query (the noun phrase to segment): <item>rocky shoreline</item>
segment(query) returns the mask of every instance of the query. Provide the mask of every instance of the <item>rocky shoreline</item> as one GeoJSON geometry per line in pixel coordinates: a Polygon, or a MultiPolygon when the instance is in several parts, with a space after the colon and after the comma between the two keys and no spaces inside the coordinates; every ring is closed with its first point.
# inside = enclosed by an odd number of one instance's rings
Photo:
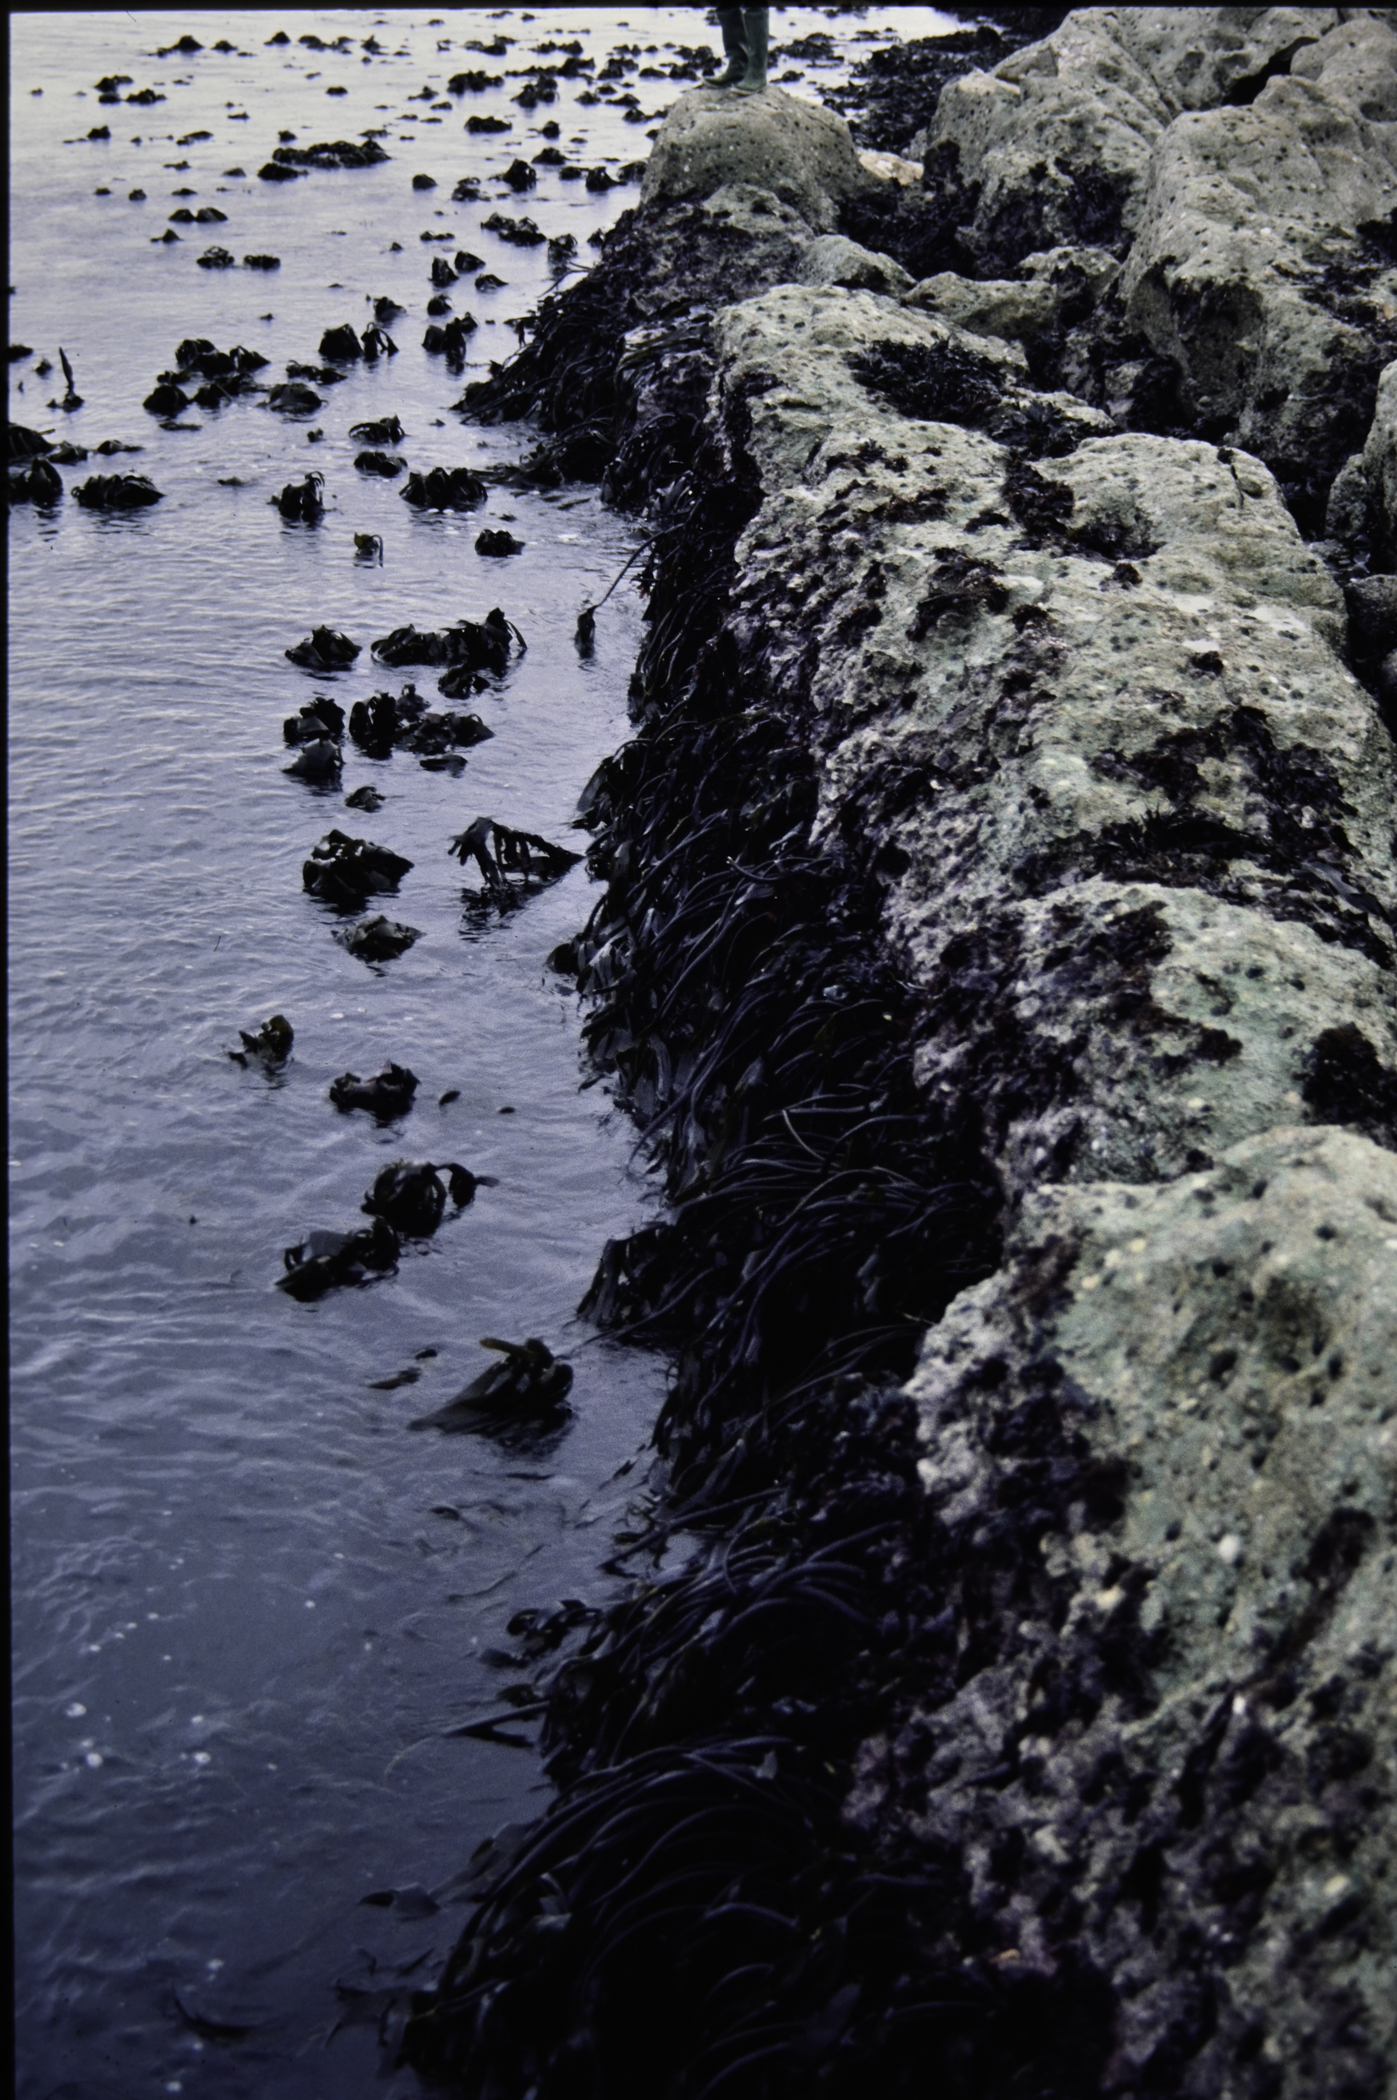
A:
{"type": "Polygon", "coordinates": [[[613,1073],[665,1177],[670,1221],[608,1250],[587,1304],[597,1319],[675,1352],[658,1516],[625,1602],[600,1620],[564,1610],[531,1628],[522,1658],[547,1678],[551,1813],[480,1861],[485,1895],[435,1990],[419,1994],[402,2047],[424,2076],[473,2095],[911,2093],[935,2075],[948,2094],[1382,2100],[1397,2077],[1393,1937],[1397,1345],[1397,1003],[1393,810],[1397,515],[1397,41],[1388,10],[1090,9],[981,72],[982,38],[897,150],[921,181],[872,175],[837,117],[785,96],[684,95],[595,271],[541,309],[531,341],[461,405],[476,417],[537,417],[536,479],[592,478],[649,521],[648,630],[631,691],[636,738],[601,769],[583,805],[606,895],[572,952],[597,1065],[613,1073]]]}

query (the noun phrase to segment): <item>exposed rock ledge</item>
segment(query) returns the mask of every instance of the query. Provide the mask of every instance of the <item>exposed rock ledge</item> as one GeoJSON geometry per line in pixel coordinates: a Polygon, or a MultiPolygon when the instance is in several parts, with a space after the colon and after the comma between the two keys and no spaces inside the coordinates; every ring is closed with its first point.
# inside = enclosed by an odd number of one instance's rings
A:
{"type": "MultiPolygon", "coordinates": [[[[613,492],[653,501],[652,628],[634,693],[643,733],[593,799],[612,889],[582,952],[584,984],[612,1000],[599,1040],[641,1106],[669,1124],[681,1239],[785,1115],[763,1059],[722,1066],[724,1015],[679,1048],[676,983],[621,1003],[684,910],[657,873],[709,817],[710,779],[684,770],[729,720],[775,725],[813,761],[779,839],[768,822],[775,748],[723,791],[751,795],[751,847],[724,851],[759,903],[738,975],[763,975],[822,867],[873,903],[889,1005],[932,1156],[962,1173],[967,1237],[1000,1235],[971,1288],[927,1285],[938,1311],[883,1419],[910,1420],[918,1486],[872,1503],[890,1664],[848,1748],[841,1825],[875,1880],[937,1890],[935,1918],[909,1897],[895,1953],[829,1955],[818,1987],[771,1957],[763,1990],[791,2011],[704,2027],[706,2076],[765,2044],[768,2071],[731,2074],[741,2093],[920,2091],[934,2057],[951,2094],[1382,2100],[1397,2088],[1397,891],[1393,744],[1369,685],[1393,632],[1392,370],[1374,409],[1382,317],[1298,325],[1281,258],[1246,237],[1263,325],[1250,349],[1199,288],[1224,190],[1180,176],[1240,137],[1267,227],[1296,254],[1352,254],[1354,217],[1393,207],[1389,10],[1100,9],[1073,14],[1049,42],[945,90],[926,149],[955,138],[980,187],[964,239],[1001,255],[1010,200],[1090,94],[1099,103],[1020,277],[908,287],[897,263],[831,230],[867,217],[866,174],[824,113],[684,96],[652,158],[644,218],[612,241],[588,298],[611,297],[613,492]],[[1118,237],[1071,266],[1079,329],[1120,278],[1205,436],[1132,430],[1082,394],[1033,386],[1025,344],[1055,320],[1085,170],[1115,188],[1118,237]],[[1332,539],[1307,545],[1272,471],[1219,415],[1287,461],[1315,447],[1332,539]],[[1319,175],[1283,215],[1266,191],[1264,126],[1306,141],[1319,175]],[[654,774],[646,739],[671,768],[664,847],[647,866],[628,802],[654,774]],[[1292,346],[1296,403],[1266,405],[1283,340],[1292,346]],[[721,122],[725,160],[696,180],[705,129],[721,122]],[[1024,2048],[974,2023],[1022,2020],[1024,2048]]],[[[559,1772],[586,1775],[473,1927],[419,2029],[418,2062],[512,2065],[543,2094],[625,2090],[616,1984],[596,1949],[608,1872],[633,1893],[658,1833],[585,1870],[561,1847],[637,1741],[636,1799],[744,1716],[754,1785],[819,1734],[819,1700],[850,1710],[838,1663],[814,1664],[753,1724],[735,1664],[695,1677],[736,1578],[721,1540],[686,1573],[643,1591],[554,1691],[559,1772]],[[688,1704],[637,1632],[702,1596],[684,1652],[688,1704]],[[510,2004],[546,2008],[527,2046],[510,2004]]],[[[565,329],[559,317],[474,406],[538,407],[560,457],[565,329]]],[[[714,1369],[699,1345],[668,1430],[689,1466],[714,1369]]],[[[696,1332],[785,1228],[743,1242],[727,1218],[729,1281],[693,1298],[696,1332]]],[[[656,1929],[680,1975],[747,1868],[680,1935],[656,1895],[656,1929]]],[[[801,1567],[815,1566],[837,1493],[812,1489],[801,1567]]],[[[640,1290],[646,1250],[613,1259],[602,1305],[640,1290]]],[[[865,1402],[841,1385],[851,1479],[876,1477],[853,1426],[865,1402]]],[[[768,1346],[762,1437],[793,1412],[768,1346]]],[[[692,956],[747,937],[734,902],[692,956]]],[[[832,1930],[767,1875],[761,1901],[832,1930]]],[[[734,1333],[761,1369],[758,1311],[734,1333]]]]}

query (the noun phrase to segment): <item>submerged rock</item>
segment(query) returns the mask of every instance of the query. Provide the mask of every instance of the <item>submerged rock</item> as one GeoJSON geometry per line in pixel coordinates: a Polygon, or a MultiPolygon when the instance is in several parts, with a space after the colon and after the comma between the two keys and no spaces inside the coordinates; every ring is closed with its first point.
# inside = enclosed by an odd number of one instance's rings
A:
{"type": "Polygon", "coordinates": [[[401,1234],[408,1237],[426,1237],[435,1232],[442,1219],[448,1196],[458,1211],[471,1203],[478,1185],[495,1186],[491,1177],[478,1177],[460,1164],[434,1165],[430,1163],[400,1161],[380,1170],[363,1203],[364,1210],[383,1218],[401,1234]]]}
{"type": "Polygon", "coordinates": [[[396,414],[385,418],[350,425],[349,436],[367,446],[376,448],[391,444],[401,443],[406,435],[396,414]]]}
{"type": "Polygon", "coordinates": [[[10,421],[7,425],[7,458],[11,461],[30,459],[51,453],[56,449],[52,441],[39,434],[10,421]]]}
{"type": "Polygon", "coordinates": [[[344,710],[328,696],[318,696],[310,702],[303,705],[296,716],[285,719],[283,725],[284,741],[290,745],[298,745],[327,737],[337,741],[342,737],[346,720],[344,710]]]}
{"type": "Polygon", "coordinates": [[[307,416],[315,413],[322,405],[322,397],[310,386],[299,381],[291,380],[272,387],[268,397],[269,405],[279,413],[297,416],[307,416]]]}
{"type": "Polygon", "coordinates": [[[125,511],[145,508],[163,500],[163,494],[144,476],[130,475],[92,476],[72,491],[75,500],[82,508],[125,511]]]}
{"type": "Polygon", "coordinates": [[[420,931],[404,923],[390,921],[381,913],[360,921],[352,927],[333,929],[333,938],[352,955],[371,964],[396,958],[403,953],[421,937],[420,931]]]}
{"type": "Polygon", "coordinates": [[[413,472],[399,493],[402,499],[419,509],[460,510],[475,508],[488,499],[488,489],[478,475],[463,467],[448,470],[438,467],[423,473],[413,472]]]}
{"type": "Polygon", "coordinates": [[[496,673],[506,669],[513,642],[523,654],[525,645],[518,629],[495,607],[482,622],[461,620],[445,631],[419,631],[409,624],[372,643],[371,652],[378,661],[395,668],[418,664],[459,667],[468,671],[487,669],[496,673]]]}
{"type": "Polygon", "coordinates": [[[329,1097],[336,1107],[346,1112],[356,1108],[366,1109],[380,1121],[394,1120],[409,1111],[419,1082],[411,1071],[390,1061],[373,1077],[361,1080],[354,1072],[346,1072],[330,1084],[329,1097]]]}
{"type": "Polygon", "coordinates": [[[294,1030],[284,1015],[274,1013],[255,1033],[239,1030],[242,1048],[228,1051],[229,1058],[246,1068],[250,1059],[255,1059],[270,1070],[279,1069],[290,1055],[294,1040],[294,1030]]]}
{"type": "Polygon", "coordinates": [[[343,756],[339,743],[331,738],[307,739],[301,745],[291,763],[282,769],[287,776],[301,779],[314,786],[324,786],[338,783],[342,771],[343,756]]]}
{"type": "Polygon", "coordinates": [[[446,1405],[408,1424],[413,1429],[436,1427],[447,1433],[499,1430],[524,1422],[547,1422],[559,1419],[574,1378],[571,1366],[557,1360],[538,1337],[518,1344],[482,1337],[481,1346],[501,1353],[506,1360],[485,1370],[446,1405]]]}
{"type": "Polygon", "coordinates": [[[349,667],[361,652],[361,645],[354,644],[347,636],[321,625],[300,643],[285,651],[287,659],[301,667],[316,672],[335,671],[349,667]]]}
{"type": "Polygon", "coordinates": [[[362,910],[369,896],[395,893],[402,878],[414,866],[410,860],[368,840],[356,838],[333,828],[312,850],[311,856],[303,865],[303,886],[309,893],[344,910],[362,910]]]}
{"type": "Polygon", "coordinates": [[[283,519],[289,522],[318,523],[324,512],[323,489],[323,477],[317,473],[310,473],[299,483],[287,483],[279,495],[269,500],[279,511],[283,519]]]}
{"type": "Polygon", "coordinates": [[[62,500],[64,492],[63,482],[55,467],[46,458],[36,457],[20,464],[10,464],[7,481],[8,500],[11,504],[29,502],[41,505],[52,505],[62,500]]]}
{"type": "Polygon", "coordinates": [[[347,1233],[327,1230],[312,1231],[303,1242],[284,1251],[285,1274],[277,1278],[277,1287],[302,1302],[313,1300],[331,1289],[357,1286],[396,1267],[400,1251],[398,1236],[383,1218],[375,1218],[371,1226],[347,1233]]]}

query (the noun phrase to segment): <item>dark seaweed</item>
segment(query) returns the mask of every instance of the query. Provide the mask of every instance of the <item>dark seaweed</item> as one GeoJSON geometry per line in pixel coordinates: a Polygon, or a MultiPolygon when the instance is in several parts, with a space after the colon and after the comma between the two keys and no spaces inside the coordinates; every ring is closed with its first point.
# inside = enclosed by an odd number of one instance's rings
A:
{"type": "Polygon", "coordinates": [[[905,153],[917,132],[931,121],[943,86],[973,69],[988,71],[1022,47],[1050,35],[1068,12],[1060,8],[976,9],[973,26],[941,37],[901,40],[858,61],[845,88],[826,91],[823,99],[846,117],[858,147],[905,153]]]}

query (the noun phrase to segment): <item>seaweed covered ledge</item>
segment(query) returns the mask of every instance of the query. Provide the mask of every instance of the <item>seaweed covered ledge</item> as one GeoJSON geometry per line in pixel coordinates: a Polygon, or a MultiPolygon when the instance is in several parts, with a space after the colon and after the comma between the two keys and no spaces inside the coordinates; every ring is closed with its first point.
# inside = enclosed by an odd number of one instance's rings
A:
{"type": "MultiPolygon", "coordinates": [[[[613,1074],[666,1178],[667,1220],[606,1251],[587,1305],[600,1322],[673,1351],[654,1533],[627,1550],[632,1586],[607,1614],[542,1617],[527,1636],[532,1666],[551,1656],[544,1741],[557,1802],[506,1845],[437,1987],[418,1994],[402,2047],[429,2085],[476,2096],[906,2095],[1383,2100],[1397,2076],[1393,1738],[1397,1709],[1397,1022],[1392,740],[1382,713],[1393,420],[1377,303],[1348,322],[1368,348],[1306,365],[1313,460],[1239,375],[1229,423],[1191,404],[1188,343],[1150,340],[1127,389],[1128,327],[1181,328],[1193,308],[1118,300],[1184,154],[1219,109],[1302,131],[1320,170],[1286,232],[1327,250],[1331,286],[1373,253],[1325,201],[1320,133],[1358,138],[1381,203],[1375,119],[1397,38],[1376,18],[1282,9],[1291,42],[1224,64],[1234,9],[1073,14],[1048,41],[942,90],[932,134],[979,98],[980,193],[962,186],[957,266],[912,278],[947,207],[931,152],[919,203],[870,180],[839,120],[784,98],[683,97],[596,271],[544,307],[527,347],[461,405],[470,414],[538,417],[537,477],[593,475],[649,521],[647,632],[632,686],[636,738],[601,769],[584,803],[605,896],[573,948],[592,1057],[613,1074]],[[1124,198],[1103,242],[1029,252],[1013,280],[996,278],[1015,173],[1088,76],[1078,46],[1107,16],[1126,27],[1156,132],[1133,162],[1116,141],[1098,171],[1124,198]],[[994,181],[1001,241],[974,260],[977,197],[994,181]]],[[[1081,167],[1041,204],[1075,210],[1081,167]]]]}

